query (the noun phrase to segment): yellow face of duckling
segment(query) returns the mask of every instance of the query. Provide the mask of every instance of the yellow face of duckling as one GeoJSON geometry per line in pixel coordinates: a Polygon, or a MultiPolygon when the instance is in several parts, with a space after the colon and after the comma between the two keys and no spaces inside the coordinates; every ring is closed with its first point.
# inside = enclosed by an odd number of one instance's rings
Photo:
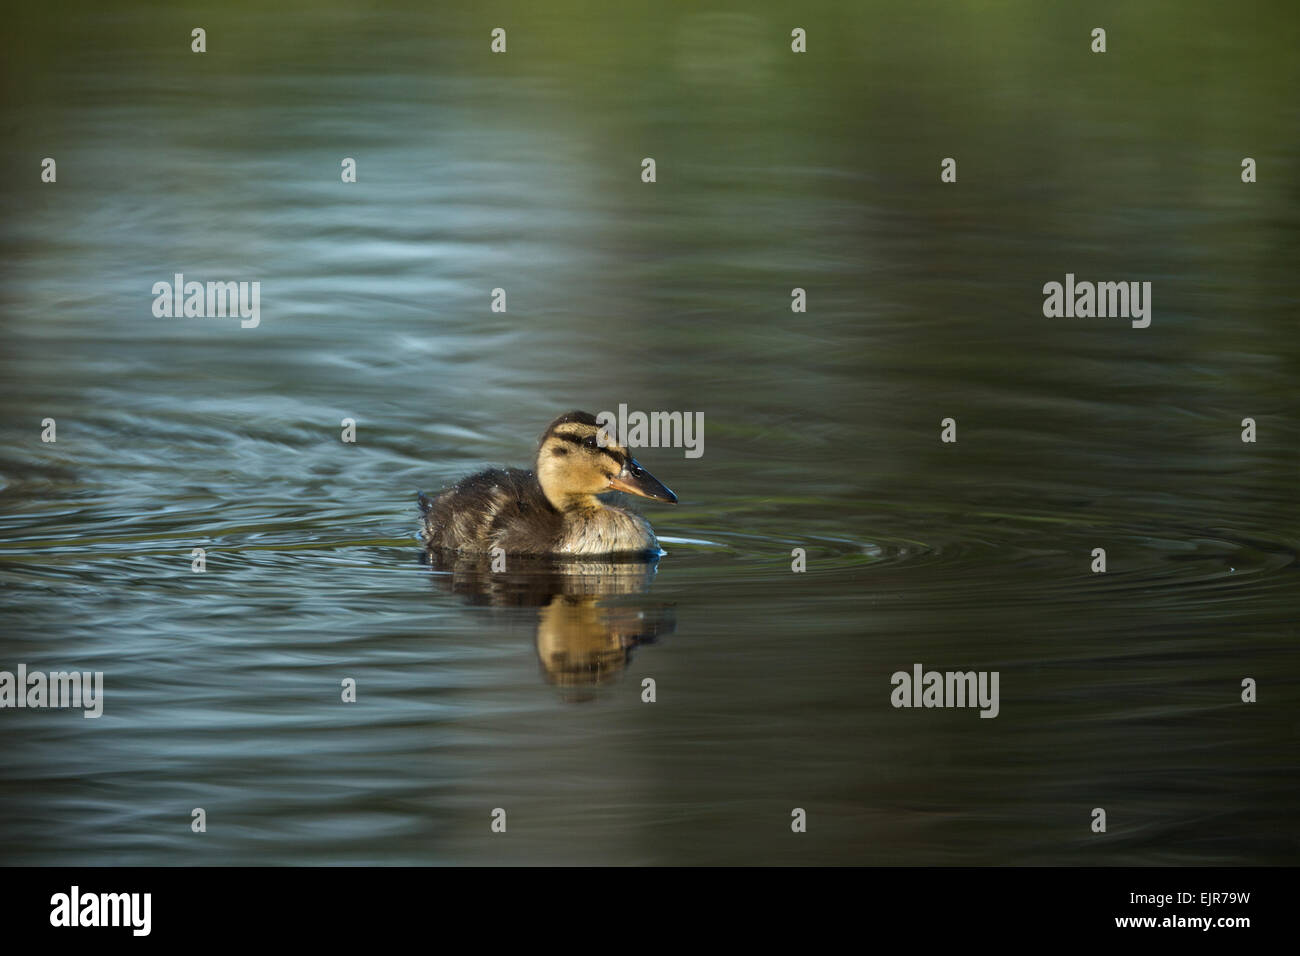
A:
{"type": "Polygon", "coordinates": [[[675,503],[676,496],[636,461],[626,448],[613,442],[598,426],[595,417],[583,412],[573,412],[556,419],[544,434],[539,448],[536,471],[543,492],[554,507],[561,511],[600,507],[595,495],[612,490],[622,491],[651,499],[675,503]]]}

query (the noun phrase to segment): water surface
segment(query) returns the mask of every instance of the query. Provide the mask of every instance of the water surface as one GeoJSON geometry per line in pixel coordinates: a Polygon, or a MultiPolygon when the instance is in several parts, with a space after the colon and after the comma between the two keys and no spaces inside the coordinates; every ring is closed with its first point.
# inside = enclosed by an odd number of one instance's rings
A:
{"type": "Polygon", "coordinates": [[[1087,16],[1022,1],[980,11],[963,2],[699,12],[693,3],[608,12],[573,4],[432,11],[419,4],[155,12],[144,5],[16,14],[5,69],[0,387],[0,668],[103,670],[105,714],[0,711],[0,862],[103,865],[349,863],[1295,864],[1297,671],[1297,194],[1295,11],[1284,4],[1254,20],[1207,2],[1143,13],[1126,4],[1091,5],[1087,16]],[[656,568],[491,574],[430,566],[417,542],[415,497],[487,465],[528,465],[545,422],[568,409],[703,410],[705,454],[647,448],[637,455],[682,501],[643,507],[668,551],[656,568]],[[1001,714],[891,708],[889,675],[914,665],[1001,673],[1001,714]],[[1065,276],[1154,282],[1154,323],[1043,318],[1041,287],[1065,276]],[[262,323],[153,317],[151,286],[174,275],[262,282],[262,323]],[[1094,19],[1109,26],[1111,53],[1087,52],[1094,19]],[[509,28],[509,53],[488,53],[489,29],[509,28]],[[809,30],[809,54],[789,53],[791,26],[809,30]],[[189,53],[189,28],[207,27],[209,53],[189,53]],[[41,157],[58,158],[58,184],[39,183],[41,157]],[[958,184],[938,183],[944,156],[959,158],[958,184]],[[1239,703],[1241,678],[1259,680],[1259,704],[1239,703]],[[342,157],[358,159],[359,182],[340,183],[342,157]],[[1259,183],[1239,182],[1245,155],[1258,159],[1259,183]],[[488,831],[495,807],[508,809],[508,834],[488,831]],[[1108,834],[1088,831],[1096,806],[1108,809],[1108,834]],[[793,807],[808,810],[808,833],[789,832],[793,807]],[[791,313],[791,288],[807,289],[808,313],[791,313]],[[944,417],[958,420],[957,444],[939,442],[944,417]],[[192,808],[207,810],[208,832],[190,833],[192,808]],[[657,159],[657,183],[639,181],[644,156],[657,159]],[[1240,441],[1242,418],[1258,422],[1258,442],[1240,441]],[[191,549],[206,549],[207,573],[191,572],[191,549]],[[57,443],[40,442],[45,417],[57,420],[57,443]]]}

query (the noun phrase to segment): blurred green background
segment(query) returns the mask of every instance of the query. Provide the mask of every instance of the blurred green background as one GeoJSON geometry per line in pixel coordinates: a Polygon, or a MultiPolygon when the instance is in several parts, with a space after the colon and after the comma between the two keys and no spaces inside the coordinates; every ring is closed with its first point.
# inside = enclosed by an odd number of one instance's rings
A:
{"type": "Polygon", "coordinates": [[[65,712],[0,712],[0,860],[10,863],[1294,863],[1297,675],[1297,113],[1294,3],[1024,3],[648,3],[73,5],[12,11],[4,43],[0,321],[0,668],[104,670],[108,696],[100,721],[65,712]],[[501,586],[421,565],[413,497],[488,464],[528,465],[541,427],[565,409],[617,409],[703,411],[705,456],[648,448],[637,457],[682,498],[677,508],[644,508],[669,552],[648,580],[517,578],[501,586]],[[1001,715],[891,709],[889,675],[912,666],[1001,671],[1001,715]],[[1041,286],[1064,278],[1153,282],[1154,322],[1043,318],[1041,286]],[[262,282],[261,323],[153,317],[152,283],[186,278],[262,282]],[[509,837],[489,834],[490,810],[509,809],[509,837]],[[338,703],[339,680],[358,679],[358,704],[338,703]],[[1244,676],[1260,681],[1259,704],[1238,702],[1244,676]],[[190,573],[190,548],[208,549],[208,573],[190,573]],[[789,832],[791,808],[808,809],[808,833],[789,832]],[[1109,833],[1088,831],[1095,806],[1108,809],[1109,833]],[[358,421],[356,445],[338,441],[342,417],[358,421]],[[943,417],[957,418],[958,443],[938,441],[943,417]],[[1108,550],[1108,574],[1089,572],[1094,547],[1108,550]],[[187,828],[195,806],[210,814],[201,838],[187,828]],[[507,29],[508,53],[489,52],[492,28],[507,29]],[[340,183],[342,158],[358,160],[358,183],[340,183]],[[1258,183],[1240,182],[1244,156],[1258,161],[1258,183]],[[808,53],[790,52],[792,28],[807,30],[808,53]],[[794,547],[808,550],[808,573],[790,572],[794,547]],[[39,441],[44,417],[58,421],[57,444],[39,441]],[[793,287],[807,289],[808,312],[790,312],[793,287]],[[657,680],[658,703],[641,703],[642,678],[657,680]],[[56,185],[38,177],[45,156],[58,160],[56,185]],[[1240,442],[1245,416],[1257,419],[1259,442],[1240,442]],[[189,51],[193,27],[207,30],[207,53],[189,51]],[[1107,29],[1107,53],[1089,52],[1095,26],[1107,29]],[[938,180],[947,156],[958,160],[957,184],[938,180]],[[495,287],[507,289],[508,312],[489,311],[495,287]]]}

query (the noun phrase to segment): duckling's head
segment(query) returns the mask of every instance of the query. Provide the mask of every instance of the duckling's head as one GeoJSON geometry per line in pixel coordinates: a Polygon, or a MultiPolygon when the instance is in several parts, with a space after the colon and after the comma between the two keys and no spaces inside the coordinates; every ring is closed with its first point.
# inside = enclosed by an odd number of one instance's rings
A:
{"type": "Polygon", "coordinates": [[[612,489],[675,504],[677,497],[636,461],[625,447],[616,443],[610,433],[600,428],[596,418],[590,413],[575,411],[561,416],[551,423],[543,434],[539,447],[536,472],[544,494],[554,507],[561,511],[601,507],[595,495],[612,489]]]}

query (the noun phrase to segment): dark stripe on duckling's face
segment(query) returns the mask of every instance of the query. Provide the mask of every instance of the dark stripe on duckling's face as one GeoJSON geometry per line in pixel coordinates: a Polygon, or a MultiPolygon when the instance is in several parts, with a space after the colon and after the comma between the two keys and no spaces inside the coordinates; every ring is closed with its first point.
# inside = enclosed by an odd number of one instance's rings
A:
{"type": "MultiPolygon", "coordinates": [[[[621,471],[625,466],[628,456],[620,450],[613,447],[600,447],[596,432],[584,436],[567,431],[557,431],[548,436],[565,442],[581,446],[593,452],[605,455],[612,459],[617,466],[617,470],[621,471]]],[[[568,454],[568,448],[554,447],[551,454],[568,454]]]]}

